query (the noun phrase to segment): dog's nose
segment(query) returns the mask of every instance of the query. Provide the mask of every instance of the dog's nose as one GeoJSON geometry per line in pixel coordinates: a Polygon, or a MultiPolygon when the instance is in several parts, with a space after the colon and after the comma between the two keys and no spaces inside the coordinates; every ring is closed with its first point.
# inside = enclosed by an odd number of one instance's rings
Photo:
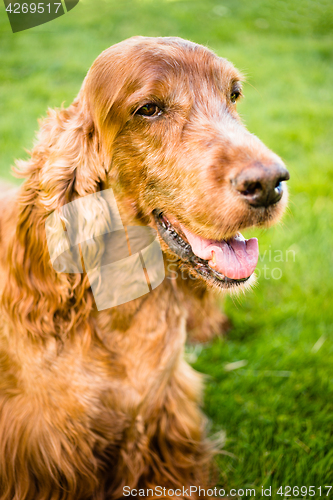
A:
{"type": "Polygon", "coordinates": [[[269,165],[265,165],[257,163],[241,171],[236,177],[231,180],[232,185],[247,202],[251,205],[257,207],[263,206],[267,207],[278,202],[281,198],[283,193],[282,181],[288,180],[290,176],[288,171],[282,163],[276,163],[269,165]]]}

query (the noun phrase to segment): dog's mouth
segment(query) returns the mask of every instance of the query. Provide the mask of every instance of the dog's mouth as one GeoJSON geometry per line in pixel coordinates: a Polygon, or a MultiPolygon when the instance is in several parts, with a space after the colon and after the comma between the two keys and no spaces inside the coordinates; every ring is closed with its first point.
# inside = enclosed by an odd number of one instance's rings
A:
{"type": "Polygon", "coordinates": [[[230,288],[241,284],[247,281],[252,275],[257,264],[259,252],[257,239],[253,238],[246,240],[239,232],[233,237],[223,240],[209,240],[194,234],[178,221],[171,223],[169,219],[161,210],[156,209],[153,213],[160,236],[170,249],[174,253],[193,271],[199,274],[202,278],[215,284],[222,288],[230,288]]]}

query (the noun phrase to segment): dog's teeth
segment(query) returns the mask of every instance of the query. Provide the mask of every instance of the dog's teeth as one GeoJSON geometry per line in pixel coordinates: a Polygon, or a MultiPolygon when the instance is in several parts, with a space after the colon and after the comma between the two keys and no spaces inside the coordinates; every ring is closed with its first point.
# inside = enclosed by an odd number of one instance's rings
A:
{"type": "Polygon", "coordinates": [[[215,269],[217,267],[215,251],[212,251],[212,255],[210,260],[208,261],[208,265],[213,269],[215,269]]]}
{"type": "Polygon", "coordinates": [[[245,242],[243,241],[247,241],[246,240],[243,235],[239,232],[234,236],[234,238],[235,240],[245,242]]]}
{"type": "Polygon", "coordinates": [[[216,265],[216,257],[214,249],[212,252],[212,259],[211,259],[214,265],[216,265]]]}

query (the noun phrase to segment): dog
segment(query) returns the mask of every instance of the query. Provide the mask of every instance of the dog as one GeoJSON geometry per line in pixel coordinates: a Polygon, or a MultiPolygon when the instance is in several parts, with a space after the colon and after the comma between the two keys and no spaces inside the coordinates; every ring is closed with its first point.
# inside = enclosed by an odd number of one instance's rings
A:
{"type": "MultiPolygon", "coordinates": [[[[237,114],[236,104],[242,93],[241,76],[231,63],[204,47],[180,38],[132,37],[105,50],[93,63],[74,102],[66,109],[49,110],[27,161],[17,161],[16,173],[26,179],[18,190],[8,191],[1,197],[0,239],[1,251],[0,402],[0,500],[93,500],[116,499],[150,487],[150,497],[162,498],[155,492],[158,486],[175,490],[175,497],[186,497],[181,487],[209,485],[215,445],[206,437],[206,421],[201,409],[202,377],[184,361],[184,347],[187,334],[203,340],[222,330],[226,320],[215,304],[214,291],[233,292],[251,286],[258,257],[257,239],[245,240],[239,231],[252,226],[268,226],[279,220],[287,203],[286,180],[290,177],[281,159],[245,128],[237,114]],[[65,232],[66,223],[61,209],[70,203],[112,188],[124,226],[148,226],[155,230],[164,255],[166,277],[160,285],[140,297],[104,310],[97,310],[86,272],[57,272],[52,265],[46,239],[46,220],[52,213],[58,214],[65,232]]],[[[103,209],[84,213],[85,224],[106,235],[103,209]]],[[[105,252],[105,247],[91,239],[90,254],[105,252]]]]}

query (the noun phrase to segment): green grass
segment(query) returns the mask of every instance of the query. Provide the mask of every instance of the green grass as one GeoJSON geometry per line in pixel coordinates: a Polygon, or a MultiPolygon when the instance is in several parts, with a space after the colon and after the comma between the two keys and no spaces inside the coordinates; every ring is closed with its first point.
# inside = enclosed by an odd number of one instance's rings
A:
{"type": "Polygon", "coordinates": [[[333,103],[333,5],[330,1],[264,0],[187,1],[83,0],[70,13],[46,25],[12,35],[3,6],[0,6],[0,176],[9,178],[14,158],[25,156],[24,147],[30,149],[39,117],[45,114],[46,108],[70,103],[76,94],[90,64],[104,48],[132,35],[178,35],[205,44],[233,62],[247,77],[244,100],[239,106],[239,111],[248,127],[285,160],[291,173],[289,209],[282,225],[267,231],[250,231],[259,237],[261,252],[261,276],[255,289],[240,299],[228,298],[224,307],[235,325],[225,340],[217,340],[200,351],[194,366],[208,375],[205,408],[212,422],[212,432],[226,431],[225,453],[219,456],[220,484],[228,488],[256,487],[258,497],[262,486],[273,486],[273,498],[285,498],[275,493],[279,485],[333,485],[333,451],[332,426],[333,404],[333,103]],[[229,372],[224,365],[242,360],[243,366],[229,372]]]}

